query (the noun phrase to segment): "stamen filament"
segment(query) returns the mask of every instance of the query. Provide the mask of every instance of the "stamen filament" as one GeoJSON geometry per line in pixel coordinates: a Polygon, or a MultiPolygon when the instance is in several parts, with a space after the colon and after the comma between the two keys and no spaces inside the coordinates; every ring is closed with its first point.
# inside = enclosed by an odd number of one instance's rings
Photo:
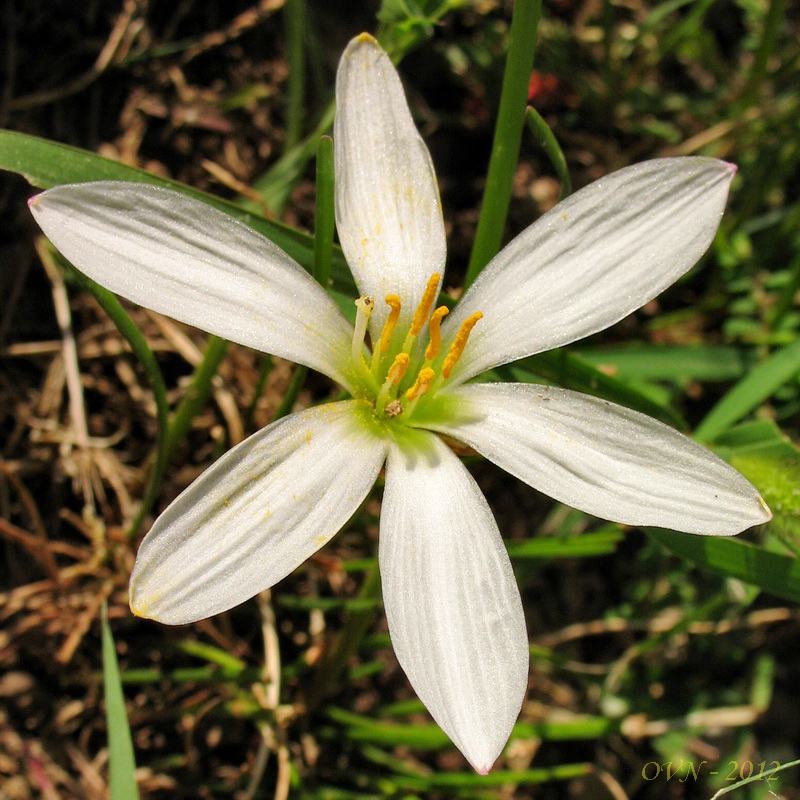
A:
{"type": "Polygon", "coordinates": [[[444,306],[440,306],[432,314],[429,321],[429,343],[425,353],[426,362],[431,362],[435,359],[439,352],[441,345],[440,325],[442,320],[449,312],[448,308],[444,306]]]}
{"type": "Polygon", "coordinates": [[[448,379],[453,368],[460,358],[466,346],[471,331],[475,325],[483,316],[482,312],[478,311],[473,314],[463,322],[444,360],[442,367],[442,374],[444,379],[448,379]]]}
{"type": "Polygon", "coordinates": [[[392,388],[397,386],[402,380],[405,375],[410,363],[410,356],[406,353],[399,353],[395,358],[391,366],[388,371],[387,377],[380,389],[376,402],[376,410],[379,414],[382,412],[393,393],[392,388]]]}
{"type": "Polygon", "coordinates": [[[366,364],[363,348],[366,334],[367,323],[374,309],[374,301],[368,297],[360,297],[354,301],[357,308],[357,312],[352,343],[352,357],[355,364],[366,364]]]}

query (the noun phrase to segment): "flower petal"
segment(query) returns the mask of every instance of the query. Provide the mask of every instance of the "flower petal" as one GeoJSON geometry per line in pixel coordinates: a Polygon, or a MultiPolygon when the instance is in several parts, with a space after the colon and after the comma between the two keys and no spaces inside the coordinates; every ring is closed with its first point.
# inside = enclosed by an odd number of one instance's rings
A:
{"type": "Polygon", "coordinates": [[[346,371],[353,329],[326,293],[300,266],[272,242],[241,223],[197,200],[163,188],[128,182],[104,181],[56,187],[34,197],[30,205],[35,219],[56,247],[82,272],[105,287],[141,305],[230,340],[309,366],[350,387],[346,371]]]}
{"type": "Polygon", "coordinates": [[[391,638],[399,661],[413,687],[434,718],[479,773],[487,773],[508,739],[526,693],[528,668],[528,641],[522,607],[512,568],[492,514],[478,486],[454,454],[437,437],[419,431],[419,446],[413,449],[390,446],[380,527],[379,554],[384,600],[391,638]]]}
{"type": "Polygon", "coordinates": [[[135,614],[170,624],[189,623],[229,609],[281,580],[337,533],[367,496],[383,463],[387,446],[372,433],[359,401],[344,401],[298,412],[273,423],[229,451],[191,485],[158,518],[140,546],[130,583],[130,604],[135,614]]]}
{"type": "Polygon", "coordinates": [[[380,332],[388,312],[383,302],[386,294],[397,294],[402,300],[401,326],[408,323],[431,275],[442,271],[446,254],[445,234],[435,174],[429,153],[413,122],[399,77],[388,56],[371,36],[362,34],[351,41],[341,58],[336,81],[336,111],[334,128],[336,223],[342,248],[362,294],[373,298],[377,305],[369,326],[374,338],[380,332]]]}
{"type": "Polygon", "coordinates": [[[451,394],[460,400],[461,421],[427,426],[461,440],[516,477],[555,499],[597,516],[630,525],[653,525],[696,534],[731,535],[771,519],[771,514],[755,488],[742,475],[706,449],[671,428],[644,415],[597,398],[559,388],[529,384],[471,384],[456,388],[451,394]]]}
{"type": "Polygon", "coordinates": [[[692,267],[710,245],[718,226],[736,167],[712,158],[690,157],[652,160],[623,169],[596,181],[563,201],[515,238],[487,266],[448,319],[442,335],[449,345],[462,321],[478,310],[485,316],[475,328],[461,362],[455,367],[451,381],[460,382],[489,368],[575,341],[608,327],[652,299],[692,267]]]}

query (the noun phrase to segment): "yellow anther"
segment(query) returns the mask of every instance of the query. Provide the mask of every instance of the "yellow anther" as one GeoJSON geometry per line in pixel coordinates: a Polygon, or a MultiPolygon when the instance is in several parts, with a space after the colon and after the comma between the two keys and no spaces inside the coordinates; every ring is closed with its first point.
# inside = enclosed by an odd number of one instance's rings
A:
{"type": "Polygon", "coordinates": [[[423,368],[418,374],[414,385],[406,392],[405,396],[408,401],[413,401],[425,394],[429,387],[435,376],[434,370],[430,368],[423,368]]]}
{"type": "Polygon", "coordinates": [[[400,353],[395,358],[388,372],[387,378],[387,382],[391,382],[392,385],[398,385],[406,373],[411,359],[407,353],[400,353]]]}
{"type": "Polygon", "coordinates": [[[400,315],[401,305],[401,299],[396,295],[387,295],[385,301],[390,307],[390,312],[383,329],[379,342],[378,350],[382,353],[387,352],[390,344],[390,340],[395,328],[400,315]]]}
{"type": "Polygon", "coordinates": [[[466,346],[471,331],[475,325],[483,316],[482,312],[475,312],[463,322],[444,360],[442,367],[442,374],[445,379],[449,378],[451,371],[460,358],[466,346]]]}
{"type": "Polygon", "coordinates": [[[441,346],[441,340],[440,329],[441,321],[449,312],[448,307],[441,306],[433,312],[429,321],[429,344],[425,352],[425,359],[432,362],[438,354],[441,346]]]}
{"type": "Polygon", "coordinates": [[[416,336],[427,321],[438,291],[439,282],[441,277],[439,273],[434,273],[429,280],[422,298],[414,314],[410,330],[410,334],[416,336]]]}

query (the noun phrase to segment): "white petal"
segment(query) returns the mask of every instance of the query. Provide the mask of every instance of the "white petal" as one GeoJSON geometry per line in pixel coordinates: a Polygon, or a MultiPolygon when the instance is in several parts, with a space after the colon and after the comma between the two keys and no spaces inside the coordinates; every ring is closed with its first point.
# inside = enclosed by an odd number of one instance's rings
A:
{"type": "Polygon", "coordinates": [[[240,222],[196,200],[163,188],[128,182],[104,181],[55,187],[33,198],[30,209],[47,237],[82,272],[105,287],[134,302],[227,339],[309,366],[349,387],[345,371],[353,331],[332,300],[308,273],[273,243],[240,222]]]}
{"type": "Polygon", "coordinates": [[[270,425],[229,451],[201,476],[162,513],[140,546],[130,583],[130,603],[135,614],[170,624],[181,624],[199,620],[235,606],[285,577],[338,532],[368,494],[385,459],[386,444],[372,434],[357,400],[325,405],[293,414],[270,425]]]}
{"type": "Polygon", "coordinates": [[[653,525],[696,534],[732,535],[772,517],[756,489],[739,473],[708,450],[673,429],[642,414],[587,395],[558,388],[527,384],[470,384],[456,388],[452,394],[461,398],[460,421],[429,426],[463,441],[516,477],[555,499],[592,514],[628,525],[653,525]]]}
{"type": "Polygon", "coordinates": [[[389,450],[380,530],[379,553],[384,603],[394,650],[415,691],[438,723],[479,773],[486,774],[502,750],[521,708],[527,686],[528,642],[522,607],[512,568],[499,531],[480,489],[454,454],[436,437],[420,431],[421,447],[400,450],[395,444],[389,450]]]}
{"type": "Polygon", "coordinates": [[[709,157],[656,159],[622,169],[590,184],[553,208],[506,246],[479,276],[443,327],[443,339],[449,343],[461,322],[477,310],[485,314],[472,333],[462,361],[455,368],[452,380],[462,381],[486,369],[575,341],[608,327],[652,299],[692,267],[710,245],[718,226],[736,167],[709,157]]]}
{"type": "Polygon", "coordinates": [[[412,120],[398,74],[387,55],[370,35],[363,34],[351,41],[341,58],[336,81],[336,113],[334,127],[336,221],[340,242],[361,293],[374,299],[377,306],[369,327],[374,335],[379,334],[387,315],[384,299],[387,294],[397,294],[403,301],[401,324],[408,323],[431,274],[442,271],[445,260],[445,235],[436,179],[429,153],[412,120]]]}

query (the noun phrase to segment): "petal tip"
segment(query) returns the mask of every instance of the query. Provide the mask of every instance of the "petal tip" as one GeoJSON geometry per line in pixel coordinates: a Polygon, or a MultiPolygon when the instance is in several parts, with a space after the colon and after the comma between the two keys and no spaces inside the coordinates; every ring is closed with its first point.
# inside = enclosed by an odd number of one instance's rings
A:
{"type": "Polygon", "coordinates": [[[151,619],[153,618],[149,610],[149,604],[140,597],[135,597],[133,591],[130,591],[129,596],[129,604],[131,611],[135,617],[145,619],[151,619]]]}
{"type": "Polygon", "coordinates": [[[730,162],[723,161],[722,163],[731,176],[732,177],[737,173],[738,169],[737,165],[730,162]]]}
{"type": "Polygon", "coordinates": [[[352,54],[358,49],[363,47],[383,52],[383,50],[375,37],[366,32],[362,32],[351,40],[345,50],[343,55],[348,56],[352,54]]]}
{"type": "Polygon", "coordinates": [[[758,524],[764,524],[770,521],[773,517],[773,513],[763,498],[759,495],[757,498],[757,501],[760,507],[761,517],[761,522],[758,524]]]}

